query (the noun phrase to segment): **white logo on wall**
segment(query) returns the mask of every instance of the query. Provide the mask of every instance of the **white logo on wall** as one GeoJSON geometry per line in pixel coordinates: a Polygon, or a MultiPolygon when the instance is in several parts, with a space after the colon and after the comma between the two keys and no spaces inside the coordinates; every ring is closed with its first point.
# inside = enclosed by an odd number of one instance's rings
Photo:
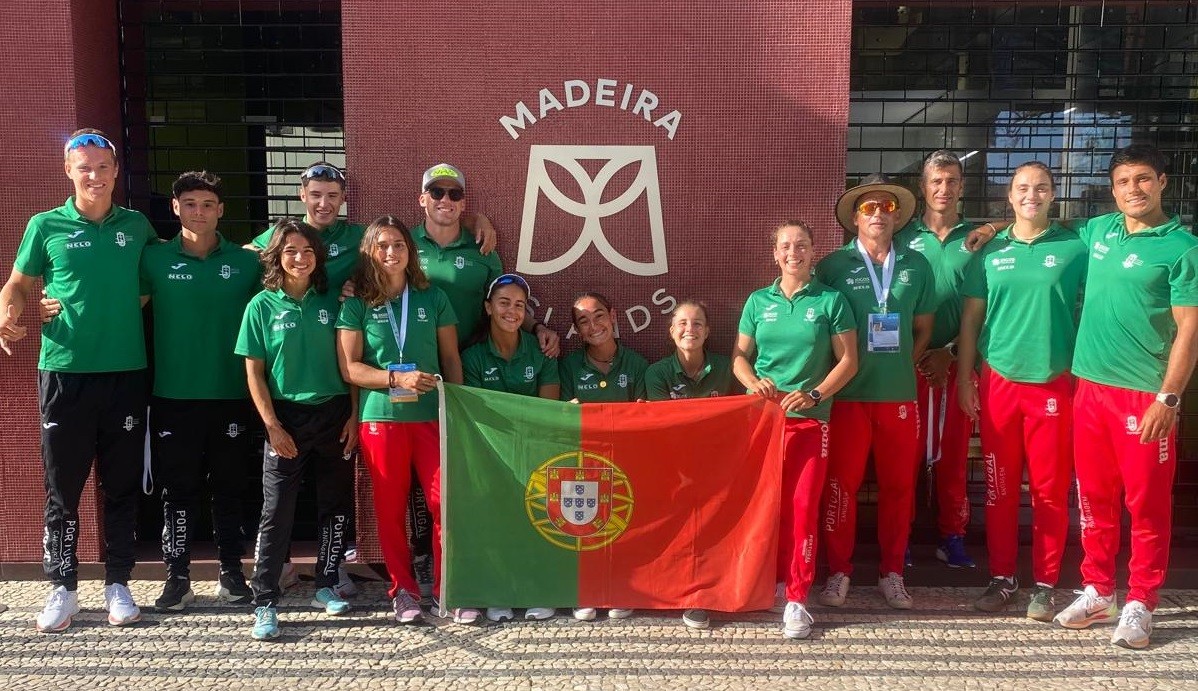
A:
{"type": "Polygon", "coordinates": [[[645,276],[661,275],[667,272],[665,234],[655,148],[651,146],[606,146],[534,145],[530,147],[527,181],[517,258],[517,272],[536,275],[553,274],[568,268],[593,244],[612,265],[632,275],[645,276]],[[578,239],[571,248],[559,257],[546,261],[533,261],[532,254],[538,204],[542,195],[562,211],[583,219],[583,226],[578,239]],[[619,253],[604,234],[601,220],[625,210],[644,194],[646,200],[652,256],[648,262],[635,261],[619,253]],[[572,175],[582,191],[583,201],[570,199],[558,189],[548,175],[545,162],[557,164],[572,175]],[[602,200],[606,186],[619,171],[638,162],[640,167],[637,177],[627,190],[606,202],[602,200]],[[579,161],[600,160],[605,162],[593,179],[579,161]]]}

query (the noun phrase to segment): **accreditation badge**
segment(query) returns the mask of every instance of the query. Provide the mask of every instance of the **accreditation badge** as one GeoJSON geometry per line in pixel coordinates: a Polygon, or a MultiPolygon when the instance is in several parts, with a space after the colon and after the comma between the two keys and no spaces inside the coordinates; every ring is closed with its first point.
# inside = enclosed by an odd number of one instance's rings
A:
{"type": "Polygon", "coordinates": [[[901,325],[900,314],[889,312],[884,313],[869,313],[868,318],[868,352],[875,353],[892,353],[900,351],[901,344],[900,329],[901,325]]]}
{"type": "MultiPolygon", "coordinates": [[[[416,402],[419,396],[418,392],[414,390],[398,386],[389,387],[389,397],[391,403],[407,403],[416,402]]],[[[401,373],[411,372],[417,369],[415,363],[392,363],[387,366],[388,372],[401,373]]]]}

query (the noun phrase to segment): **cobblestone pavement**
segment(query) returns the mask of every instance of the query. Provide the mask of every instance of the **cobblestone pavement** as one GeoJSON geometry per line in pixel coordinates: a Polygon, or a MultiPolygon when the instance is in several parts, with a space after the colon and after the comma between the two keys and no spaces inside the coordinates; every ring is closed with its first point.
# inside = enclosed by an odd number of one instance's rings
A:
{"type": "MultiPolygon", "coordinates": [[[[547,621],[465,626],[431,618],[431,624],[402,626],[393,622],[381,583],[366,583],[349,617],[332,618],[307,607],[312,584],[302,583],[280,610],[282,637],[275,642],[256,642],[249,638],[250,610],[222,605],[211,598],[213,582],[195,582],[197,601],[183,614],[159,614],[148,611],[160,584],[144,580],[132,584],[133,593],[146,610],[141,623],[120,629],[108,626],[102,607],[102,584],[93,581],[80,584],[81,613],[70,630],[58,635],[37,634],[32,623],[48,588],[44,583],[0,581],[0,646],[0,689],[248,689],[429,689],[452,688],[544,689],[767,689],[817,686],[821,689],[927,688],[1017,689],[1198,688],[1198,590],[1165,590],[1150,649],[1135,652],[1109,645],[1110,625],[1074,632],[1024,619],[1018,609],[1027,599],[1018,597],[1011,614],[999,616],[975,614],[967,604],[981,589],[912,588],[917,608],[904,613],[888,609],[874,587],[854,587],[845,607],[835,610],[815,608],[816,629],[806,642],[782,639],[778,614],[715,615],[710,631],[691,631],[682,626],[677,612],[641,612],[628,620],[585,623],[563,616],[547,621]]],[[[1063,606],[1072,596],[1061,591],[1057,604],[1063,606]]]]}

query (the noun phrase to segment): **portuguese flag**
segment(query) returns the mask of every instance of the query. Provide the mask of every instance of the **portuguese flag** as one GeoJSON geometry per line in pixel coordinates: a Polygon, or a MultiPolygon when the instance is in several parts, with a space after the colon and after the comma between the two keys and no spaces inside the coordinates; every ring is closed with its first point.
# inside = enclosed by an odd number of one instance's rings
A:
{"type": "Polygon", "coordinates": [[[685,608],[743,611],[769,608],[773,600],[781,476],[783,414],[777,405],[748,396],[654,402],[578,405],[444,384],[441,397],[443,549],[442,597],[446,606],[685,608]]]}

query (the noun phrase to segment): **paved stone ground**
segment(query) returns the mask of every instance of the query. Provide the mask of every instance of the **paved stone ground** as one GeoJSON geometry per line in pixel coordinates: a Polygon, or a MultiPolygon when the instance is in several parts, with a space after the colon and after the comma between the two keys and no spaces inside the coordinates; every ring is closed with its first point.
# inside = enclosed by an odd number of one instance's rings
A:
{"type": "MultiPolygon", "coordinates": [[[[102,607],[102,583],[91,581],[80,584],[81,613],[70,631],[57,635],[36,634],[32,623],[47,589],[43,582],[0,582],[0,642],[0,689],[260,689],[407,689],[489,688],[508,689],[774,689],[800,687],[827,689],[923,688],[1008,689],[1198,689],[1198,590],[1167,590],[1157,615],[1152,647],[1142,652],[1110,646],[1110,625],[1077,632],[1023,619],[1020,610],[1004,616],[978,615],[967,604],[981,589],[913,588],[917,608],[906,613],[888,609],[874,587],[855,586],[844,609],[813,609],[817,622],[811,640],[790,642],[781,638],[779,616],[766,613],[716,617],[711,630],[698,632],[683,628],[676,612],[642,612],[628,620],[583,623],[562,615],[550,621],[464,626],[433,618],[430,625],[400,626],[393,622],[381,583],[366,583],[351,615],[333,619],[306,607],[312,588],[303,582],[280,610],[283,635],[277,642],[253,642],[249,609],[219,605],[210,596],[214,583],[196,582],[197,601],[183,614],[144,613],[142,623],[119,629],[108,626],[102,607]]],[[[158,593],[159,583],[139,580],[131,585],[138,602],[148,606],[158,593]]],[[[1057,604],[1063,606],[1072,596],[1061,591],[1057,604]]]]}

